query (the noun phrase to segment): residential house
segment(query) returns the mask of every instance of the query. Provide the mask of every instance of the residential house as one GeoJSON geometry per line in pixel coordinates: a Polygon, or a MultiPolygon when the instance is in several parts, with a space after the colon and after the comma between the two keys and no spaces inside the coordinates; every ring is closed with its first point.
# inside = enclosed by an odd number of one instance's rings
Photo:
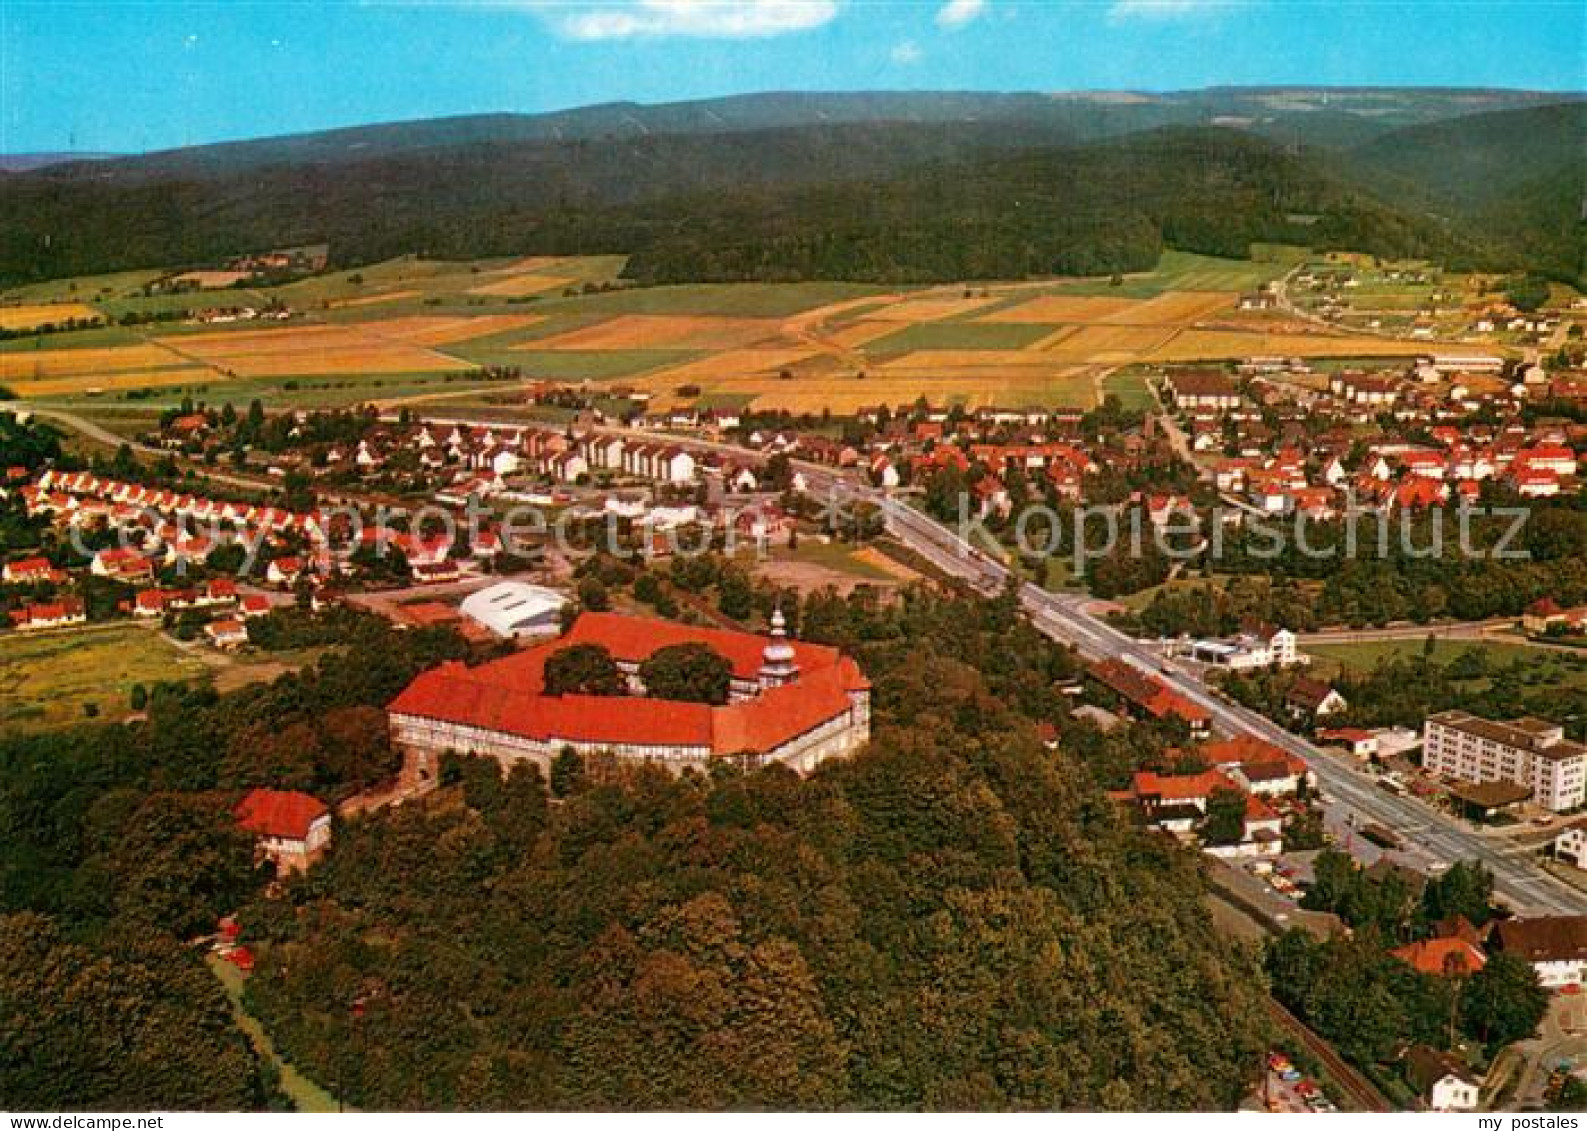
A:
{"type": "Polygon", "coordinates": [[[1285,695],[1285,704],[1292,717],[1300,719],[1320,719],[1344,711],[1349,705],[1340,693],[1328,684],[1302,677],[1295,680],[1285,695]]]}
{"type": "Polygon", "coordinates": [[[330,844],[332,834],[330,810],[317,799],[302,792],[255,789],[245,796],[232,811],[241,829],[256,836],[256,854],[260,860],[269,860],[280,874],[305,870],[330,844]]]}
{"type": "Polygon", "coordinates": [[[1581,985],[1587,966],[1587,915],[1502,919],[1495,927],[1490,939],[1490,948],[1522,959],[1532,965],[1543,987],[1552,989],[1581,985]]]}
{"type": "Polygon", "coordinates": [[[1480,1084],[1474,1075],[1450,1055],[1425,1045],[1415,1045],[1405,1053],[1403,1063],[1406,1078],[1416,1090],[1420,1099],[1430,1110],[1442,1112],[1475,1111],[1479,1105],[1481,1093],[1480,1084]]]}

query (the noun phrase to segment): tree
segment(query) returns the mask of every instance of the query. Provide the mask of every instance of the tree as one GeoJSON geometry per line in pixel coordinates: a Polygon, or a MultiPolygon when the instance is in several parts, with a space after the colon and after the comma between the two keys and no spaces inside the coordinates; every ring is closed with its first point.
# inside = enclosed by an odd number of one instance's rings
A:
{"type": "Polygon", "coordinates": [[[552,761],[550,769],[550,789],[553,796],[564,799],[576,791],[585,779],[585,767],[583,758],[571,747],[564,747],[552,761]]]}
{"type": "Polygon", "coordinates": [[[1213,790],[1208,799],[1205,819],[1200,834],[1210,845],[1225,845],[1239,843],[1244,837],[1244,822],[1246,803],[1244,795],[1237,789],[1220,787],[1213,790]]]}
{"type": "Polygon", "coordinates": [[[610,609],[610,598],[606,587],[598,577],[590,576],[580,580],[577,590],[580,603],[586,611],[603,612],[610,609]]]}
{"type": "Polygon", "coordinates": [[[1481,862],[1458,861],[1442,874],[1429,878],[1423,893],[1423,908],[1425,917],[1432,922],[1462,915],[1474,925],[1481,927],[1492,915],[1493,875],[1481,862]]]}
{"type": "Polygon", "coordinates": [[[599,644],[576,644],[557,650],[546,661],[544,669],[544,682],[546,694],[559,696],[571,694],[603,696],[616,696],[625,693],[626,682],[609,650],[599,644]]]}
{"type": "Polygon", "coordinates": [[[204,966],[199,953],[164,934],[132,931],[116,933],[92,944],[70,941],[57,922],[36,914],[0,915],[0,1040],[0,1083],[9,1107],[40,1110],[258,1109],[264,1098],[257,1062],[234,1023],[221,986],[204,966]]]}
{"type": "Polygon", "coordinates": [[[1461,1002],[1462,1028],[1494,1050],[1533,1034],[1547,1011],[1549,1002],[1548,991],[1542,987],[1532,966],[1524,960],[1513,955],[1497,952],[1468,981],[1461,1002]]]}
{"type": "Polygon", "coordinates": [[[692,642],[663,648],[654,653],[640,666],[639,673],[648,694],[653,698],[720,705],[728,701],[732,677],[732,663],[705,644],[692,642]]]}

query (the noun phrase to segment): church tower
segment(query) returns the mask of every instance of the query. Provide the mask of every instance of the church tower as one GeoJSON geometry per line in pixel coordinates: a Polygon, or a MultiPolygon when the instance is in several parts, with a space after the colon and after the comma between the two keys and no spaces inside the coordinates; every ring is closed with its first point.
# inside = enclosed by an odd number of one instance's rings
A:
{"type": "Polygon", "coordinates": [[[758,673],[760,685],[764,689],[786,685],[797,677],[798,671],[794,650],[787,637],[786,622],[779,605],[774,611],[771,618],[771,639],[763,651],[763,662],[758,673]]]}

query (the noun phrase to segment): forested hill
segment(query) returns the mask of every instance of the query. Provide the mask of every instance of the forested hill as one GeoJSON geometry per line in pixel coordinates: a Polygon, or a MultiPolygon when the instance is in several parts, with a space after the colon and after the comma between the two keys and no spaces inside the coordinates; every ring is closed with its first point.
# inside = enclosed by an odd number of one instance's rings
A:
{"type": "Polygon", "coordinates": [[[800,602],[800,636],[853,649],[875,682],[876,730],[870,750],[800,780],[782,768],[675,778],[651,769],[606,780],[571,776],[557,783],[564,803],[550,805],[540,775],[523,767],[503,782],[493,761],[450,760],[442,775],[455,786],[340,831],[332,858],[283,900],[260,900],[241,915],[260,956],[249,995],[283,1054],[313,1077],[342,1080],[358,1108],[502,1110],[917,1110],[1232,1110],[1250,1086],[1266,1039],[1261,981],[1247,957],[1212,930],[1194,856],[1122,822],[1088,770],[1089,754],[1142,737],[1089,734],[1060,755],[1044,750],[1031,718],[1062,709],[1053,683],[1074,661],[1017,617],[1012,599],[966,604],[919,593],[892,605],[826,593],[800,602]],[[348,1042],[345,1001],[366,1000],[358,1040],[348,1042]]]}
{"type": "Polygon", "coordinates": [[[1419,186],[1428,196],[1430,207],[1520,254],[1528,265],[1562,278],[1587,281],[1587,120],[1587,103],[1573,102],[1474,115],[1451,122],[1427,124],[1397,130],[1355,150],[1350,156],[1368,170],[1419,186]]]}
{"type": "Polygon", "coordinates": [[[910,282],[1052,274],[1095,274],[1151,268],[1164,246],[1241,258],[1256,240],[1352,248],[1389,256],[1434,256],[1458,262],[1485,258],[1482,243],[1434,221],[1393,208],[1340,180],[1312,153],[1292,153],[1260,138],[1224,129],[1174,127],[1087,146],[1030,150],[915,168],[890,181],[771,190],[718,202],[682,201],[672,210],[677,222],[635,243],[629,271],[646,282],[820,277],[910,282]]]}
{"type": "Polygon", "coordinates": [[[1080,145],[1054,146],[1043,126],[881,123],[579,141],[465,144],[341,162],[305,162],[173,178],[84,175],[82,166],[0,179],[0,282],[154,265],[199,264],[266,247],[328,241],[338,265],[358,264],[409,252],[461,258],[499,254],[629,252],[641,280],[835,278],[924,281],[1061,272],[1105,273],[1150,267],[1164,243],[1196,251],[1243,255],[1251,239],[1318,243],[1386,254],[1502,255],[1479,241],[1384,203],[1331,173],[1327,158],[1231,129],[1175,127],[1080,145]]]}

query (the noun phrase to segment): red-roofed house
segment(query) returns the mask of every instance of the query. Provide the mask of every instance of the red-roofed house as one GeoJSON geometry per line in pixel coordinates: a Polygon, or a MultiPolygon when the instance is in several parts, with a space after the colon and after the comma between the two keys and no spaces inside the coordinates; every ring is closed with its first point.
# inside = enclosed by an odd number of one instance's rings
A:
{"type": "Polygon", "coordinates": [[[271,860],[279,873],[303,870],[321,854],[331,841],[331,817],[329,809],[316,798],[302,792],[255,789],[245,796],[232,811],[241,828],[257,837],[257,853],[260,858],[271,860]]]}
{"type": "Polygon", "coordinates": [[[1204,736],[1210,732],[1211,717],[1209,712],[1157,679],[1122,661],[1111,659],[1091,665],[1088,671],[1091,677],[1119,698],[1132,713],[1153,719],[1178,718],[1186,722],[1194,736],[1204,736]]]}
{"type": "Polygon", "coordinates": [[[1422,973],[1434,976],[1463,976],[1472,974],[1483,968],[1487,960],[1482,950],[1465,939],[1456,936],[1421,940],[1390,951],[1393,956],[1404,961],[1422,973]]]}
{"type": "Polygon", "coordinates": [[[0,580],[7,584],[60,583],[66,579],[65,572],[57,569],[46,558],[36,557],[7,563],[0,570],[0,580]]]}
{"type": "Polygon", "coordinates": [[[129,582],[150,580],[153,575],[153,569],[149,560],[139,551],[129,548],[102,550],[95,554],[90,565],[91,572],[96,575],[129,582]]]}

